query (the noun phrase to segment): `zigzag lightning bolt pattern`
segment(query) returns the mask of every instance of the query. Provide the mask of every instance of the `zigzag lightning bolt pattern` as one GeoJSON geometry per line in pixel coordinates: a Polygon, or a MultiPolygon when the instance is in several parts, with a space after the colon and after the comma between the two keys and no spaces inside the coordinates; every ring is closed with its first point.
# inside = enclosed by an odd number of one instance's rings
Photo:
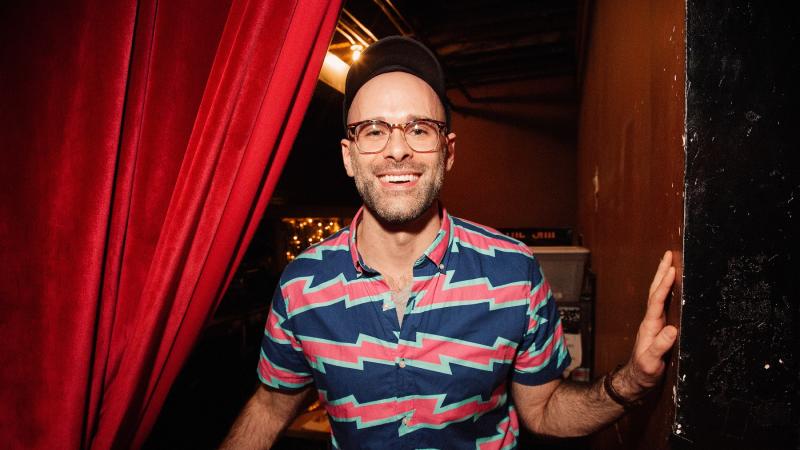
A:
{"type": "Polygon", "coordinates": [[[417,298],[417,302],[414,308],[410,313],[422,313],[434,309],[484,303],[488,304],[490,310],[519,306],[527,304],[531,284],[527,281],[521,281],[494,287],[487,277],[481,277],[469,280],[464,280],[457,282],[452,281],[455,271],[447,271],[444,282],[437,284],[437,291],[421,291],[417,298]]]}
{"type": "Polygon", "coordinates": [[[453,423],[471,419],[476,420],[482,415],[506,404],[507,397],[505,384],[501,384],[485,402],[479,394],[460,402],[444,405],[446,394],[428,395],[414,395],[402,397],[394,397],[372,402],[360,403],[352,395],[336,400],[328,399],[325,391],[320,390],[320,396],[331,419],[340,422],[355,422],[358,430],[396,421],[402,418],[408,419],[397,429],[400,436],[422,428],[441,429],[453,423]]]}
{"type": "Polygon", "coordinates": [[[466,367],[489,372],[493,371],[496,363],[509,364],[513,361],[516,350],[516,343],[498,337],[493,345],[489,346],[427,333],[417,333],[415,341],[400,340],[398,344],[361,334],[355,343],[344,343],[309,337],[300,337],[304,351],[311,366],[322,373],[326,373],[325,364],[357,370],[364,370],[363,362],[369,362],[392,365],[398,361],[399,355],[403,356],[406,365],[444,374],[452,374],[450,364],[457,364],[466,367]]]}

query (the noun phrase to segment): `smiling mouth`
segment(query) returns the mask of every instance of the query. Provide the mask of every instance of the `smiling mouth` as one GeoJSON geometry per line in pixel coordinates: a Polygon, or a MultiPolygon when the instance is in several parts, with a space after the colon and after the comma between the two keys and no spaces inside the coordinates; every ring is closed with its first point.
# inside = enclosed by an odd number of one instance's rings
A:
{"type": "Polygon", "coordinates": [[[412,183],[418,180],[420,176],[416,174],[386,174],[378,177],[381,182],[392,184],[401,184],[412,183]]]}

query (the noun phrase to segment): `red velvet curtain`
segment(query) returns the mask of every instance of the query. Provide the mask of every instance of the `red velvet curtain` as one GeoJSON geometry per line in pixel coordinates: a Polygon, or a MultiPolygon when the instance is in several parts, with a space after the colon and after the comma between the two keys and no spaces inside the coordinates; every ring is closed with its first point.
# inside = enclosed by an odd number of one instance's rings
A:
{"type": "Polygon", "coordinates": [[[340,0],[186,0],[169,2],[84,0],[68,2],[14,2],[0,7],[0,271],[0,448],[137,448],[143,443],[190,348],[220,299],[270,197],[309,102],[338,14],[340,0]]]}

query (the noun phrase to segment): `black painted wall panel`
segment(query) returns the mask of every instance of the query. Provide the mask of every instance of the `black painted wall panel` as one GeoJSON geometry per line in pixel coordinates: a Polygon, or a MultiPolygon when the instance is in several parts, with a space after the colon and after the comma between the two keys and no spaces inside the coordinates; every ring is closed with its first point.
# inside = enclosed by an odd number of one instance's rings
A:
{"type": "Polygon", "coordinates": [[[800,81],[797,15],[777,2],[707,2],[687,1],[687,89],[684,260],[683,297],[675,423],[673,429],[675,447],[708,448],[798,449],[798,356],[800,314],[798,253],[794,252],[800,196],[797,159],[800,148],[797,94],[800,81]]]}

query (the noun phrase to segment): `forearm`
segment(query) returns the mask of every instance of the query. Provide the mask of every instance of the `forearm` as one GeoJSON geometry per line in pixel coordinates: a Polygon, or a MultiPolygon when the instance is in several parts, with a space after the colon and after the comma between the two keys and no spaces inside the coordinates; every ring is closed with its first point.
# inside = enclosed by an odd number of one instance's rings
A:
{"type": "Polygon", "coordinates": [[[287,427],[310,397],[312,388],[298,393],[285,394],[278,391],[270,390],[262,386],[258,390],[247,403],[233,425],[227,437],[220,447],[220,450],[244,449],[269,449],[283,430],[287,427]]]}
{"type": "Polygon", "coordinates": [[[627,366],[621,370],[590,383],[581,383],[566,381],[560,383],[536,416],[528,413],[524,420],[531,430],[538,434],[561,437],[570,437],[587,435],[597,431],[619,419],[625,412],[625,408],[610,397],[603,384],[607,376],[612,384],[611,388],[626,402],[634,402],[646,394],[647,390],[632,379],[629,367],[627,366]]]}
{"type": "Polygon", "coordinates": [[[625,413],[624,408],[609,397],[605,391],[602,378],[591,383],[580,383],[568,381],[562,382],[555,391],[543,409],[540,417],[531,419],[528,426],[537,434],[560,437],[570,437],[588,435],[615,421],[625,413]]]}
{"type": "MultiPolygon", "coordinates": [[[[512,393],[522,422],[533,432],[544,435],[567,437],[590,434],[610,424],[624,414],[625,408],[608,394],[603,384],[605,377],[591,384],[583,384],[555,381],[535,386],[528,386],[512,383],[512,393]]],[[[666,324],[664,304],[674,281],[676,270],[672,265],[672,253],[668,251],[664,254],[650,288],[645,316],[639,327],[631,358],[626,365],[610,377],[610,389],[622,404],[631,405],[639,400],[662,380],[666,366],[664,357],[674,344],[678,331],[676,327],[666,324]]]]}

